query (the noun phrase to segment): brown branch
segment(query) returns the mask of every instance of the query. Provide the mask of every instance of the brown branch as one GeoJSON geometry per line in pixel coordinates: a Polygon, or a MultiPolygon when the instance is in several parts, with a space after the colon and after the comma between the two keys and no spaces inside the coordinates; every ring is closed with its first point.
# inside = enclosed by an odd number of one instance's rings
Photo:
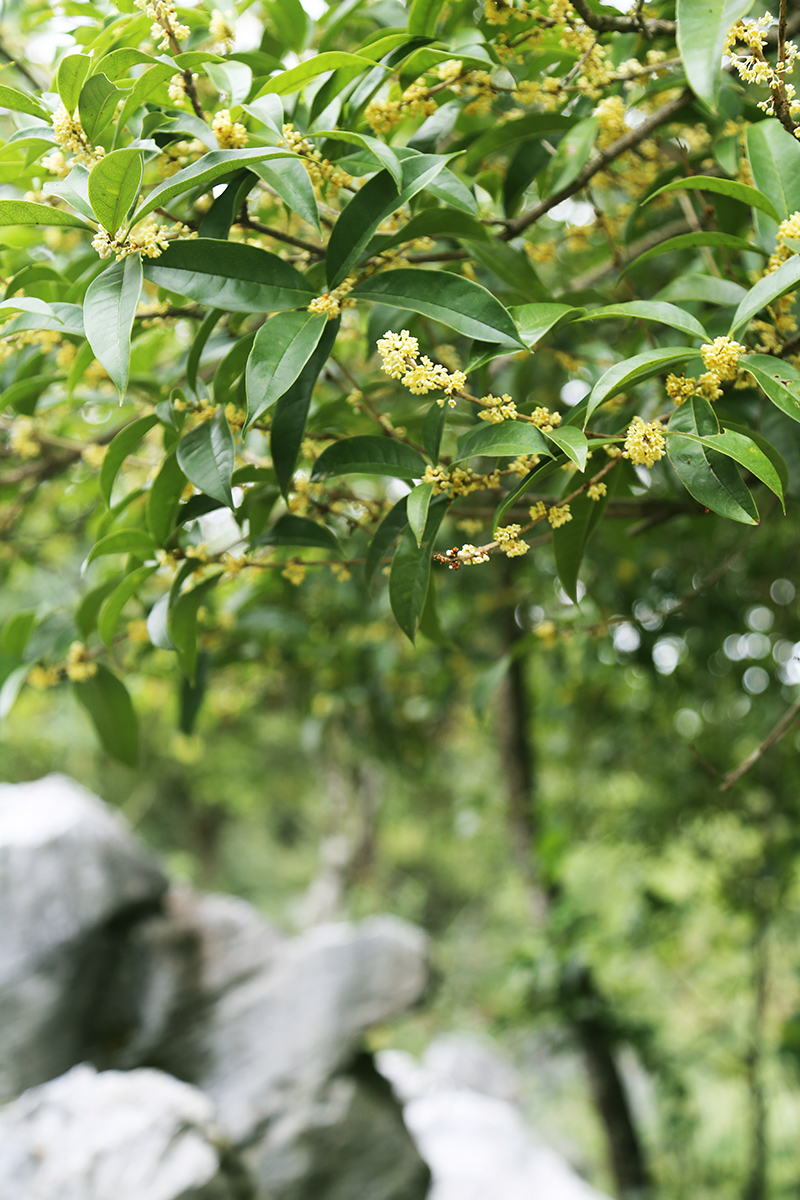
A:
{"type": "Polygon", "coordinates": [[[785,735],[800,716],[800,698],[798,698],[777,723],[769,734],[751,754],[737,767],[725,775],[719,789],[720,793],[728,790],[752,768],[769,749],[777,743],[785,735]]]}
{"type": "Polygon", "coordinates": [[[605,148],[586,166],[572,183],[560,189],[512,222],[500,237],[504,240],[511,240],[564,200],[581,191],[594,176],[606,168],[618,157],[639,145],[657,128],[673,118],[678,112],[692,102],[692,94],[686,90],[679,97],[659,109],[646,121],[605,148]]]}
{"type": "Polygon", "coordinates": [[[572,6],[586,24],[598,33],[618,32],[625,33],[644,33],[651,38],[656,35],[665,35],[674,36],[676,32],[676,22],[662,19],[644,19],[640,16],[621,16],[617,17],[603,16],[594,13],[585,0],[571,0],[572,6]]]}
{"type": "Polygon", "coordinates": [[[324,246],[317,245],[298,238],[252,219],[244,206],[236,223],[241,227],[261,233],[283,242],[301,249],[321,259],[325,257],[326,251],[324,246]]]}

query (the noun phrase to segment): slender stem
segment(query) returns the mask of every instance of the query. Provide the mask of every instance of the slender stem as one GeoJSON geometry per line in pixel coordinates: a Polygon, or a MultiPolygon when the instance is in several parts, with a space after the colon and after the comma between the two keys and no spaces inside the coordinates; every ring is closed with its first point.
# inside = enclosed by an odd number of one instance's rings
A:
{"type": "Polygon", "coordinates": [[[777,723],[768,735],[760,744],[738,767],[726,774],[719,788],[720,792],[724,792],[728,790],[756,765],[762,756],[786,734],[800,716],[800,698],[798,698],[777,723]]]}

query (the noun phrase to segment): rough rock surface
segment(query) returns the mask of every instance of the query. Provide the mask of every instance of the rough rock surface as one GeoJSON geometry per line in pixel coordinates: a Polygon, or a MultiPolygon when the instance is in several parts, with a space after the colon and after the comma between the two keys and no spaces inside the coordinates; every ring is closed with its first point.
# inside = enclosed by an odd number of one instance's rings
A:
{"type": "Polygon", "coordinates": [[[404,1114],[407,1125],[432,1172],[433,1184],[427,1200],[484,1200],[488,1197],[518,1200],[608,1200],[587,1184],[560,1155],[540,1140],[511,1098],[516,1092],[512,1069],[483,1042],[462,1035],[439,1039],[430,1045],[421,1064],[409,1054],[394,1050],[382,1051],[377,1057],[378,1068],[391,1081],[398,1096],[405,1102],[404,1114]]]}
{"type": "Polygon", "coordinates": [[[35,782],[17,785],[0,785],[0,1099],[11,1097],[26,1088],[59,1074],[84,1057],[83,1043],[95,996],[109,972],[110,957],[124,923],[158,901],[167,886],[166,878],[139,846],[120,817],[90,793],[64,776],[52,775],[35,782]]]}
{"type": "Polygon", "coordinates": [[[155,1070],[96,1072],[91,1066],[81,1065],[55,1080],[31,1089],[0,1112],[0,1195],[6,1200],[244,1200],[250,1193],[242,1173],[221,1150],[211,1102],[196,1089],[155,1070]]]}

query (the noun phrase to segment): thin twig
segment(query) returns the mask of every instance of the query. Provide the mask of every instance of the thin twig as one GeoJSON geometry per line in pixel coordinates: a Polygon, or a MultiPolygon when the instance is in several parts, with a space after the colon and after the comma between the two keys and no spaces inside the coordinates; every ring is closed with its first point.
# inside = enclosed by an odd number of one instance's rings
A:
{"type": "Polygon", "coordinates": [[[769,734],[751,754],[736,768],[725,775],[719,789],[720,793],[728,790],[740,779],[759,761],[761,757],[785,735],[800,716],[800,696],[778,722],[769,734]]]}

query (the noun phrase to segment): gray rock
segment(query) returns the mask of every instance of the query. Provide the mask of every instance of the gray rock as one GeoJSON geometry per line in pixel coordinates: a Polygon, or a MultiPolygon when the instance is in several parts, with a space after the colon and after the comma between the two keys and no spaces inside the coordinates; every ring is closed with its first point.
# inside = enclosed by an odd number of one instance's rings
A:
{"type": "Polygon", "coordinates": [[[154,1070],[96,1072],[91,1066],[80,1065],[57,1079],[32,1089],[0,1111],[0,1194],[6,1200],[243,1200],[252,1195],[240,1170],[222,1150],[211,1102],[196,1089],[154,1070]]]}
{"type": "Polygon", "coordinates": [[[392,1083],[397,1094],[405,1101],[404,1118],[432,1174],[433,1183],[428,1200],[484,1200],[492,1196],[511,1200],[608,1200],[580,1177],[575,1170],[526,1123],[518,1106],[497,1092],[509,1094],[513,1079],[511,1066],[500,1057],[491,1065],[492,1054],[486,1041],[459,1035],[434,1041],[420,1064],[407,1053],[390,1049],[377,1055],[378,1068],[392,1083]]]}
{"type": "Polygon", "coordinates": [[[121,926],[157,903],[168,882],[134,839],[121,818],[90,793],[62,775],[52,775],[32,783],[0,786],[0,1100],[59,1074],[83,1057],[83,1042],[97,994],[111,969],[121,926]]]}

